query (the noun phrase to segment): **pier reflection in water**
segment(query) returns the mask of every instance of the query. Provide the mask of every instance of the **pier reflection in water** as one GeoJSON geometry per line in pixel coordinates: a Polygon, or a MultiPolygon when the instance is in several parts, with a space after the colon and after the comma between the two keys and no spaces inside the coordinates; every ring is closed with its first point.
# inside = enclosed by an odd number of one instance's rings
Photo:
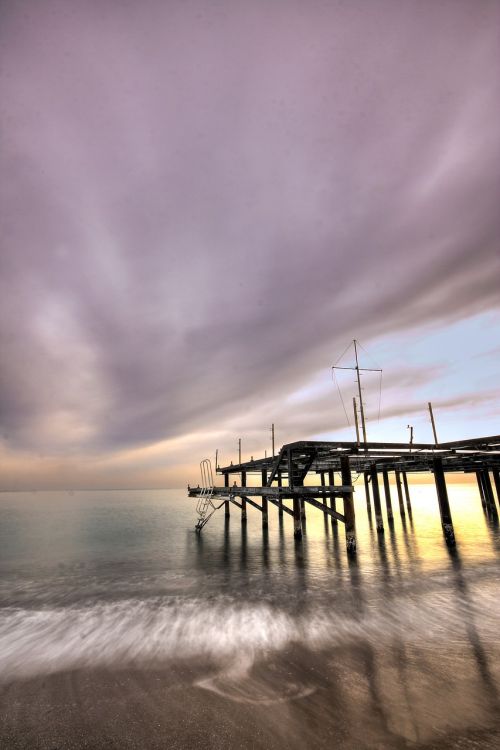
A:
{"type": "MultiPolygon", "coordinates": [[[[0,637],[1,688],[7,710],[0,737],[23,736],[26,716],[49,738],[62,737],[69,742],[92,706],[100,706],[104,698],[119,720],[117,732],[156,746],[145,723],[153,721],[161,739],[181,746],[242,747],[496,747],[499,737],[499,526],[484,512],[475,485],[449,484],[457,544],[452,550],[444,544],[433,485],[411,485],[412,516],[393,505],[394,521],[384,518],[385,534],[377,533],[360,485],[356,489],[357,555],[347,557],[343,529],[318,510],[308,508],[302,541],[293,540],[293,519],[270,508],[269,528],[262,531],[260,513],[249,507],[247,524],[241,524],[239,510],[233,509],[228,520],[220,510],[199,536],[193,532],[193,504],[179,491],[4,495],[0,501],[2,527],[0,637]],[[74,717],[56,728],[46,709],[64,705],[70,673],[74,717]],[[202,712],[203,728],[193,719],[202,712]]],[[[105,716],[94,723],[106,735],[105,716]]]]}

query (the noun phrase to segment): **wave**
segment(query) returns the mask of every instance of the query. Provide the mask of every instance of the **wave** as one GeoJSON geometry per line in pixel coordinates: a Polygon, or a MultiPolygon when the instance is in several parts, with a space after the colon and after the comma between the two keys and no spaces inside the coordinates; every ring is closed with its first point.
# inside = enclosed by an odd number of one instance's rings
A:
{"type": "Polygon", "coordinates": [[[209,599],[165,597],[33,610],[11,607],[0,610],[0,679],[5,680],[78,668],[109,666],[161,665],[175,659],[201,658],[218,663],[230,674],[237,664],[248,672],[255,661],[280,652],[297,643],[315,651],[365,641],[377,647],[393,640],[446,639],[464,640],[478,618],[482,640],[496,642],[500,605],[495,589],[488,586],[465,598],[443,591],[431,591],[417,598],[401,596],[388,601],[378,600],[376,604],[352,598],[348,607],[333,609],[333,602],[317,602],[298,612],[266,603],[246,603],[225,597],[209,599]]]}

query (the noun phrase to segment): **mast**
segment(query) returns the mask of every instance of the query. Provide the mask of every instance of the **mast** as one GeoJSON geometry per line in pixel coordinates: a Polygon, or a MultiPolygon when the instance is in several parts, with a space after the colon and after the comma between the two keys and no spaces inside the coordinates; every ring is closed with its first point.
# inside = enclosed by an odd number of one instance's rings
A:
{"type": "Polygon", "coordinates": [[[356,397],[353,397],[353,408],[355,423],[356,434],[356,438],[358,446],[359,446],[360,440],[359,431],[359,427],[357,410],[356,401],[356,397]]]}
{"type": "MultiPolygon", "coordinates": [[[[382,373],[381,368],[363,368],[359,366],[359,363],[357,347],[357,340],[353,339],[354,350],[355,354],[355,367],[341,366],[337,364],[333,365],[332,370],[333,374],[337,370],[355,370],[356,372],[357,386],[359,398],[359,403],[363,441],[366,450],[367,441],[366,424],[364,406],[362,394],[360,375],[361,371],[366,372],[375,372],[382,373]]],[[[359,429],[356,405],[356,400],[354,397],[353,403],[357,441],[359,445],[359,429]]],[[[343,405],[347,420],[348,420],[347,414],[339,387],[339,394],[343,405]]],[[[350,344],[340,359],[342,359],[344,355],[351,346],[350,344]]]]}
{"type": "Polygon", "coordinates": [[[367,443],[366,426],[365,422],[364,409],[361,387],[360,378],[360,371],[358,359],[357,347],[357,343],[356,339],[353,340],[355,355],[356,365],[355,369],[356,369],[360,409],[361,423],[363,436],[363,440],[365,444],[367,443]]]}
{"type": "Polygon", "coordinates": [[[436,445],[438,445],[438,441],[435,423],[434,419],[433,410],[431,402],[428,402],[428,405],[431,421],[435,444],[436,445]]]}

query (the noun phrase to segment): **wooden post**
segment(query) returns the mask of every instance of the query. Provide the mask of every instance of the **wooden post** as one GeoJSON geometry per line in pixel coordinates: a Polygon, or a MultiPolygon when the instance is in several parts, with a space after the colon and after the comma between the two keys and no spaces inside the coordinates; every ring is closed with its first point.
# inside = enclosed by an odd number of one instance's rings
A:
{"type": "MultiPolygon", "coordinates": [[[[301,508],[300,497],[294,497],[293,500],[294,533],[294,538],[298,540],[302,538],[302,531],[301,508]]],[[[295,487],[293,473],[293,463],[292,452],[289,448],[288,453],[288,477],[289,487],[294,490],[295,487]]]]}
{"type": "MultiPolygon", "coordinates": [[[[225,504],[225,517],[228,518],[230,517],[230,501],[226,499],[225,504]]],[[[228,473],[224,473],[224,485],[225,487],[229,487],[229,477],[228,473]]]]}
{"type": "MultiPolygon", "coordinates": [[[[354,554],[356,551],[355,514],[353,498],[353,494],[351,491],[348,495],[344,495],[344,511],[345,523],[346,545],[348,554],[354,554]]],[[[341,465],[342,485],[347,486],[352,485],[349,456],[341,456],[340,461],[341,465]]]]}
{"type": "Polygon", "coordinates": [[[475,472],[481,501],[484,510],[485,508],[486,510],[486,501],[484,493],[481,473],[479,470],[475,472]]]}
{"type": "MultiPolygon", "coordinates": [[[[268,528],[268,500],[266,496],[262,496],[262,524],[263,528],[268,528]]],[[[262,486],[265,487],[267,483],[267,474],[266,469],[262,469],[261,474],[262,486]]]]}
{"type": "Polygon", "coordinates": [[[383,479],[385,498],[386,499],[387,515],[389,523],[393,521],[393,513],[392,509],[390,489],[389,478],[387,469],[383,469],[382,474],[383,472],[383,479]]]}
{"type": "MultiPolygon", "coordinates": [[[[279,500],[279,507],[278,514],[279,512],[279,517],[283,517],[283,501],[280,495],[279,500]]],[[[277,481],[278,487],[282,487],[282,475],[281,471],[277,471],[277,481]]]]}
{"type": "MultiPolygon", "coordinates": [[[[335,486],[335,479],[334,470],[329,470],[328,474],[330,486],[335,486]]],[[[335,496],[330,496],[330,506],[332,510],[336,511],[336,500],[335,496]]],[[[332,516],[332,525],[338,525],[338,519],[332,516]]]]}
{"type": "Polygon", "coordinates": [[[378,481],[377,469],[375,463],[373,463],[370,469],[374,507],[375,511],[376,527],[378,533],[384,533],[384,529],[382,513],[381,509],[380,496],[378,481]]]}
{"type": "Polygon", "coordinates": [[[405,493],[407,509],[410,516],[412,515],[412,511],[410,497],[408,481],[406,472],[404,470],[402,473],[403,478],[403,482],[405,493]]]}
{"type": "Polygon", "coordinates": [[[442,463],[442,458],[439,456],[434,456],[433,461],[433,467],[439,505],[442,527],[445,540],[448,546],[455,546],[455,538],[446,485],[445,476],[442,463]]]}
{"type": "Polygon", "coordinates": [[[395,470],[395,479],[398,497],[399,507],[401,516],[404,517],[405,515],[405,510],[402,491],[401,480],[401,474],[399,470],[395,470]]]}
{"type": "MultiPolygon", "coordinates": [[[[246,498],[243,496],[241,496],[241,519],[242,523],[247,523],[247,517],[246,498]]],[[[246,471],[241,471],[241,486],[246,488],[246,471]]]]}

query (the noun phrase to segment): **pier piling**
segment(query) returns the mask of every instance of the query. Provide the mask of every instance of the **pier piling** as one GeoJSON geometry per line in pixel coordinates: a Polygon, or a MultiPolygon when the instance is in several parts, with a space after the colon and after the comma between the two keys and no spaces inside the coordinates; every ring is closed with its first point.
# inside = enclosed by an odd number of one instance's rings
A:
{"type": "MultiPolygon", "coordinates": [[[[268,499],[264,494],[262,497],[262,527],[267,530],[268,527],[268,499]]],[[[262,469],[261,474],[261,479],[263,488],[267,485],[267,473],[266,469],[262,469]]]]}
{"type": "Polygon", "coordinates": [[[486,509],[486,501],[484,492],[483,487],[481,473],[478,469],[475,473],[479,492],[482,506],[485,511],[486,509]]]}
{"type": "Polygon", "coordinates": [[[387,515],[389,523],[393,522],[393,512],[392,507],[390,490],[389,477],[387,469],[383,469],[383,480],[385,499],[386,499],[387,515]]]}
{"type": "MultiPolygon", "coordinates": [[[[242,495],[241,498],[241,522],[246,524],[247,520],[247,508],[246,497],[242,495]]],[[[242,470],[241,473],[241,486],[246,488],[246,471],[242,470]]]]}
{"type": "MultiPolygon", "coordinates": [[[[348,554],[354,554],[356,551],[355,514],[353,496],[352,490],[350,493],[344,495],[344,511],[345,523],[346,545],[348,554]]],[[[349,456],[341,456],[340,462],[341,466],[342,486],[350,486],[352,484],[349,456]]]]}
{"type": "MultiPolygon", "coordinates": [[[[230,503],[229,499],[225,501],[225,508],[224,506],[225,513],[225,517],[228,518],[230,517],[230,503]]],[[[229,487],[229,476],[226,472],[224,475],[224,485],[225,487],[229,487]]]]}
{"type": "Polygon", "coordinates": [[[480,471],[481,476],[484,494],[487,508],[489,512],[494,518],[498,518],[498,514],[496,506],[493,491],[488,469],[484,469],[480,471]]]}
{"type": "Polygon", "coordinates": [[[401,480],[401,474],[399,470],[395,470],[395,480],[397,491],[399,506],[401,516],[404,517],[405,515],[405,509],[404,505],[402,489],[401,480]]]}
{"type": "MultiPolygon", "coordinates": [[[[283,517],[283,501],[281,497],[279,497],[278,504],[278,513],[281,520],[283,517]]],[[[277,475],[277,481],[278,487],[282,487],[282,472],[278,470],[277,475]]]]}
{"type": "Polygon", "coordinates": [[[445,540],[448,546],[455,546],[455,537],[445,478],[441,456],[435,456],[433,460],[433,467],[438,500],[441,519],[441,523],[445,540]]]}
{"type": "MultiPolygon", "coordinates": [[[[335,486],[335,474],[333,470],[329,470],[328,475],[329,481],[329,485],[333,487],[335,486]]],[[[330,507],[333,511],[337,511],[336,504],[336,499],[333,494],[330,498],[330,507]]],[[[338,519],[332,515],[332,524],[336,527],[338,524],[338,519]]]]}
{"type": "Polygon", "coordinates": [[[373,463],[370,470],[371,478],[372,490],[375,514],[377,532],[383,534],[384,530],[383,518],[381,509],[380,494],[378,482],[377,465],[373,463]]]}
{"type": "Polygon", "coordinates": [[[496,490],[497,500],[497,501],[500,507],[500,473],[498,469],[493,469],[493,476],[496,490]]]}
{"type": "Polygon", "coordinates": [[[364,473],[364,479],[365,491],[367,508],[370,513],[371,508],[370,499],[369,475],[369,474],[366,470],[364,473]]]}
{"type": "MultiPolygon", "coordinates": [[[[302,526],[301,503],[301,498],[294,495],[293,500],[294,537],[297,541],[302,538],[302,526]]],[[[290,488],[294,490],[296,486],[301,486],[303,482],[300,482],[294,478],[293,467],[293,457],[292,452],[289,448],[287,453],[288,473],[288,483],[290,488]]]]}
{"type": "Polygon", "coordinates": [[[407,511],[411,519],[412,509],[411,505],[409,488],[407,474],[404,470],[402,473],[404,489],[405,493],[407,511]]]}

